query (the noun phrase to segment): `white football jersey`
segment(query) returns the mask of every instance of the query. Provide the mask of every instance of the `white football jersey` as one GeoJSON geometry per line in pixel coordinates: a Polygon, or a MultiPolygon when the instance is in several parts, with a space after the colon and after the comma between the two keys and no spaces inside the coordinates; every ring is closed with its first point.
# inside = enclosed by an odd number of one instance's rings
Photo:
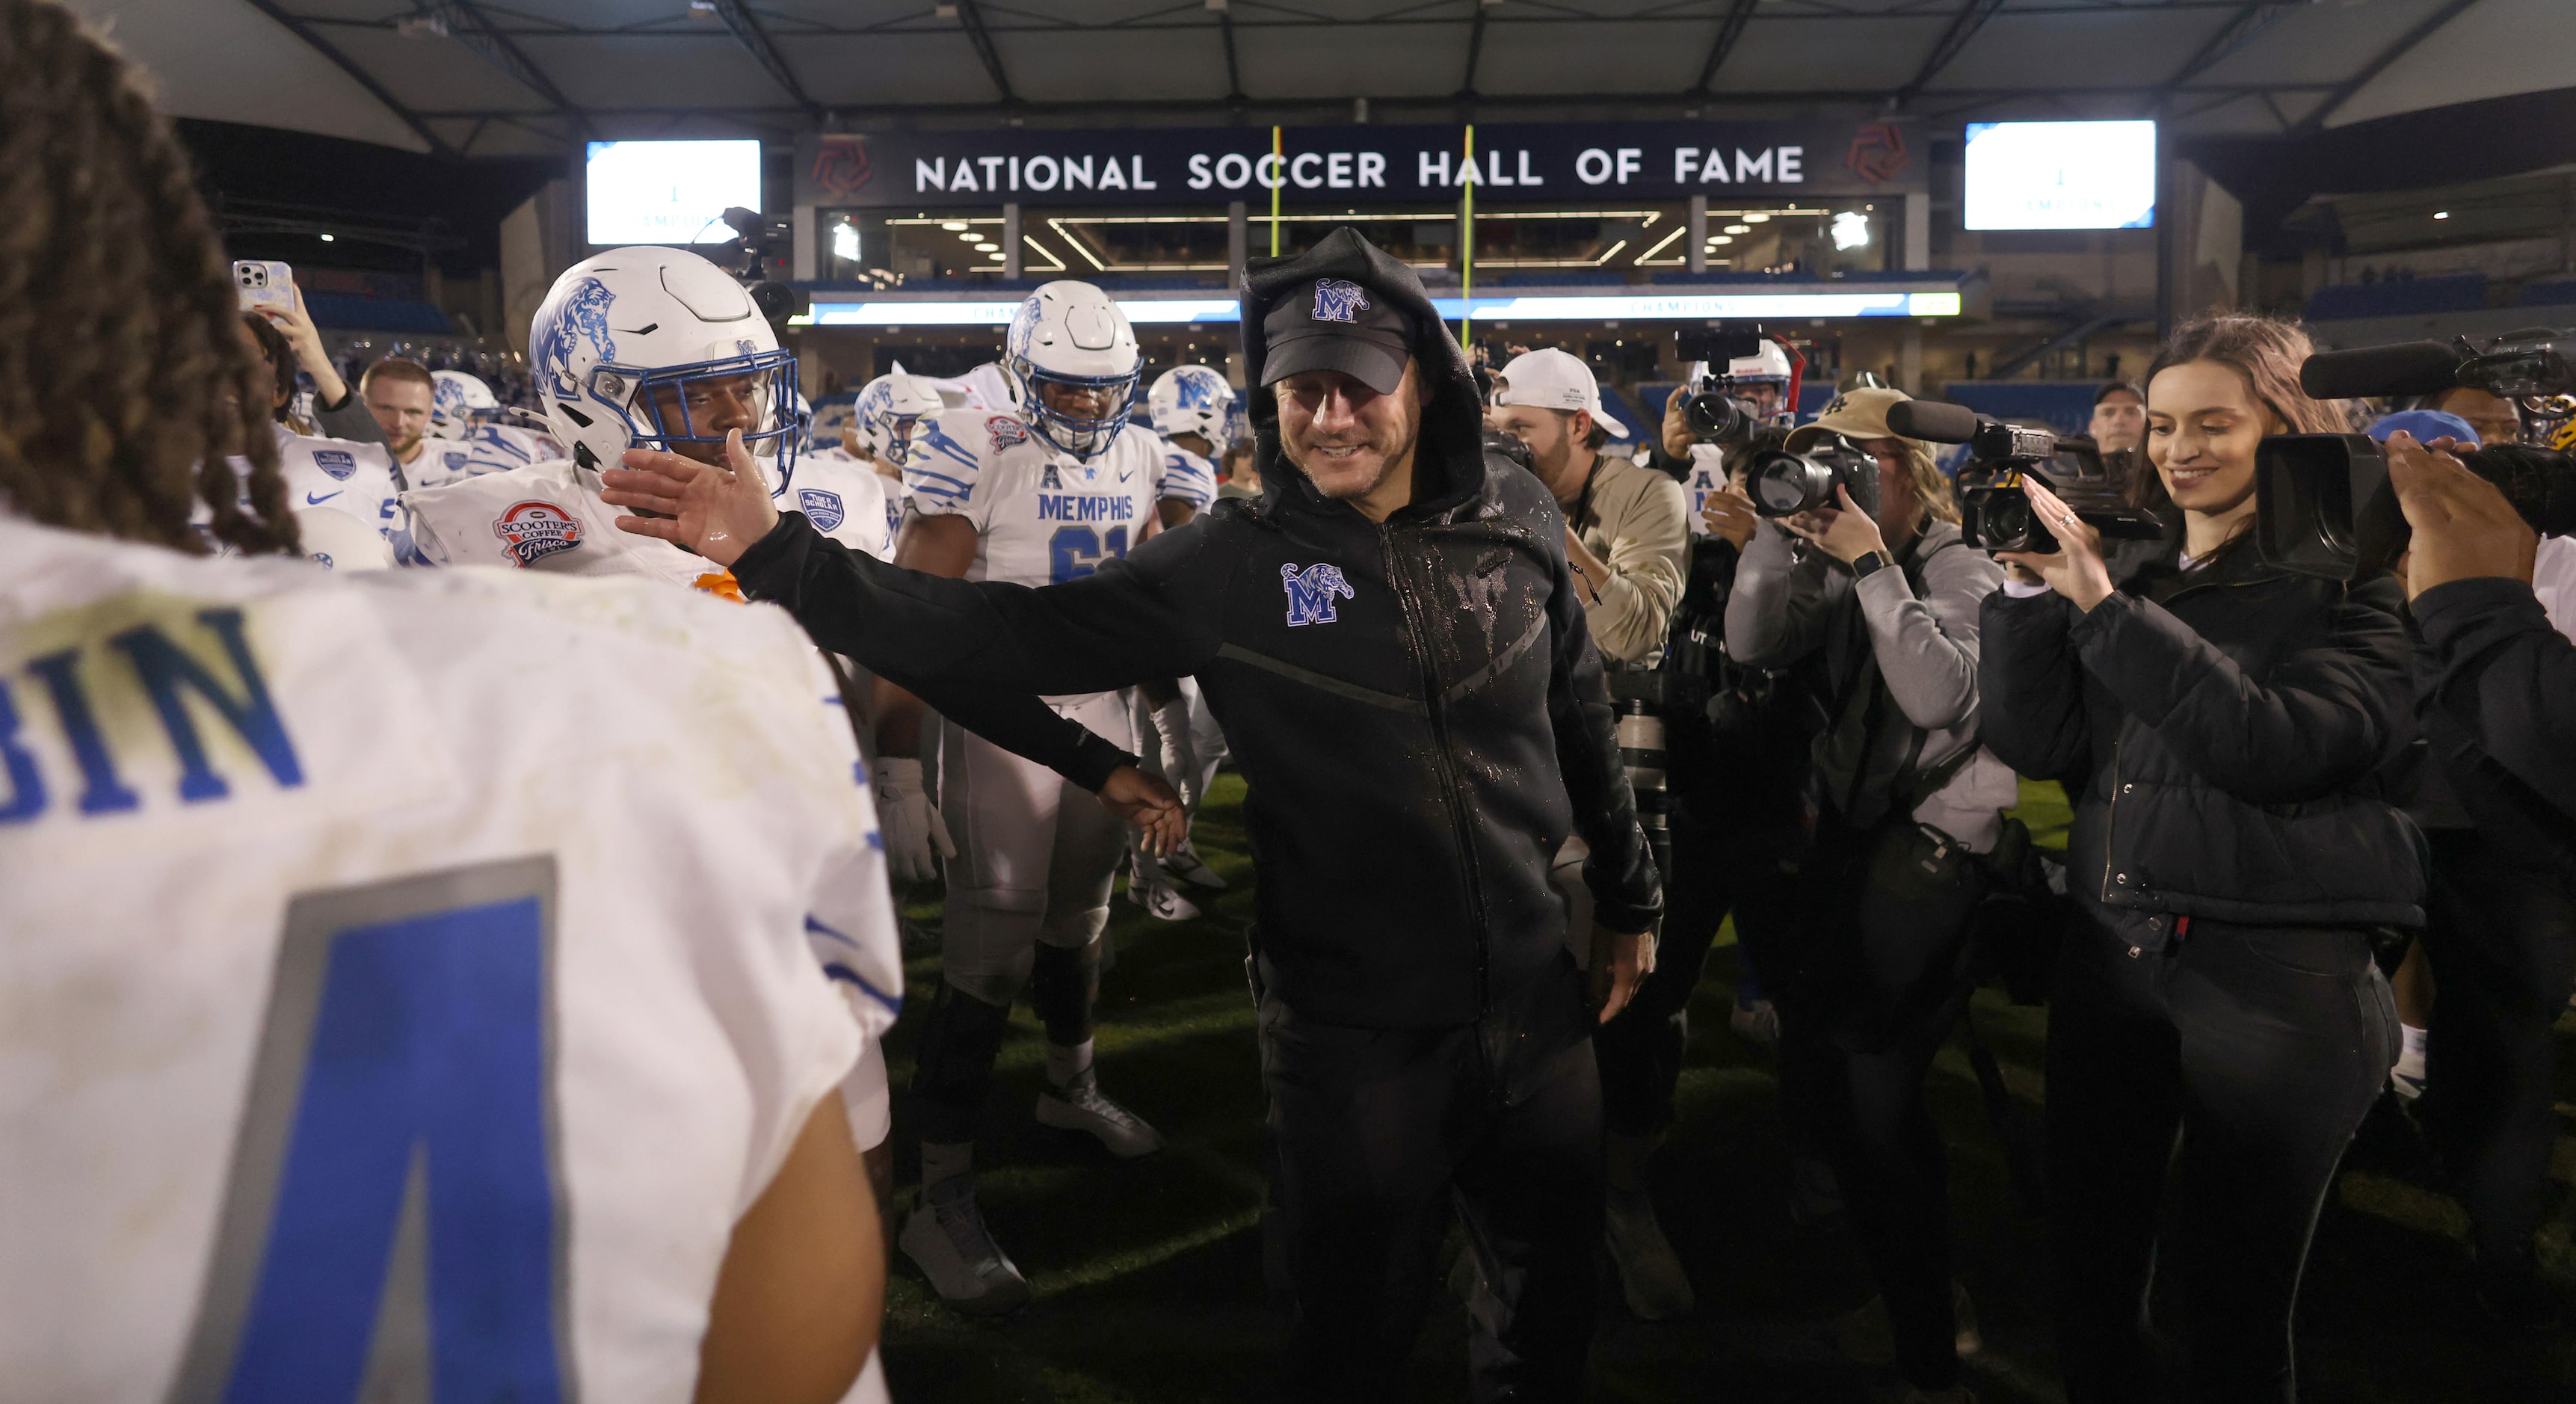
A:
{"type": "Polygon", "coordinates": [[[714,578],[731,581],[724,568],[664,542],[623,532],[614,523],[626,511],[600,501],[598,475],[564,459],[509,471],[460,478],[437,487],[404,493],[424,557],[436,565],[482,565],[579,575],[641,574],[670,583],[711,586],[714,578]]]}
{"type": "Polygon", "coordinates": [[[1044,586],[1090,574],[1106,559],[1123,558],[1149,522],[1162,489],[1165,445],[1153,432],[1130,425],[1087,463],[1052,447],[1014,413],[958,407],[917,421],[903,475],[915,511],[927,515],[951,514],[966,517],[980,533],[977,555],[965,578],[1044,586]]]}
{"type": "Polygon", "coordinates": [[[410,488],[417,489],[438,486],[461,478],[521,468],[567,456],[552,438],[522,427],[498,424],[477,425],[462,439],[425,438],[423,453],[403,469],[410,488]]]}
{"type": "MultiPolygon", "coordinates": [[[[1216,497],[1217,472],[1207,459],[1162,438],[1163,470],[1159,492],[1161,498],[1186,502],[1196,511],[1206,511],[1216,497]]],[[[1153,431],[1132,425],[1120,435],[1153,431]]]]}
{"type": "MultiPolygon", "coordinates": [[[[288,492],[288,506],[300,510],[325,506],[372,525],[382,535],[399,564],[425,564],[417,550],[412,526],[399,501],[400,494],[389,453],[383,445],[297,435],[281,424],[275,427],[281,470],[288,492]]],[[[236,471],[241,471],[245,461],[235,458],[236,471]]]]}
{"type": "Polygon", "coordinates": [[[791,487],[773,489],[772,498],[780,511],[801,511],[821,533],[881,560],[892,561],[898,517],[886,509],[886,481],[867,463],[837,451],[798,454],[791,487]]]}
{"type": "Polygon", "coordinates": [[[734,1224],[770,1183],[809,1115],[895,1015],[902,969],[873,809],[841,709],[800,631],[783,611],[693,599],[650,584],[417,571],[338,575],[293,560],[205,559],[0,519],[0,1008],[0,1394],[38,1400],[429,1397],[683,1401],[691,1398],[710,1299],[734,1224]]]}
{"type": "Polygon", "coordinates": [[[1690,536],[1699,537],[1712,535],[1702,515],[1709,495],[1725,489],[1727,480],[1720,449],[1716,445],[1694,444],[1691,451],[1690,467],[1682,483],[1686,500],[1686,526],[1690,536]]]}

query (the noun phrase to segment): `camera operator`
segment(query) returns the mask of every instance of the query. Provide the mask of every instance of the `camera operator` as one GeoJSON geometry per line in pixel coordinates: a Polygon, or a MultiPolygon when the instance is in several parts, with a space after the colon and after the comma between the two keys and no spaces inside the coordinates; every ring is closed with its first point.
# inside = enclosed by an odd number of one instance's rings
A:
{"type": "Polygon", "coordinates": [[[2148,455],[2183,524],[2168,558],[2115,588],[2093,531],[2041,484],[2027,485],[2034,512],[2065,545],[2054,555],[2005,554],[2015,580],[1985,603],[1983,683],[1987,743],[2024,775],[2065,779],[2078,796],[2068,852],[2070,886],[2085,916],[2060,956],[2048,1037],[2048,1179],[2069,1404],[2145,1397],[2145,1309],[2165,1191],[2171,1184],[2193,1398],[2294,1399],[2291,1313],[2314,1225],[2340,1156],[2386,1078],[2397,1040],[2391,994],[2373,959],[2371,927],[2421,924],[2424,884],[2416,837],[2373,782],[2407,731],[2408,654],[2397,582],[2385,576],[2345,584],[2270,567],[2254,548],[2256,443],[2269,433],[2343,431],[2342,411],[2299,390],[2308,338],[2293,325],[2245,315],[2186,325],[2160,352],[2148,373],[2148,455]]]}
{"type": "Polygon", "coordinates": [[[2555,1126],[2556,1047],[2551,1028],[2576,980],[2576,722],[2560,699],[2576,686],[2576,646],[2552,628],[2530,584],[2538,538],[2499,490],[2451,456],[2462,441],[2443,437],[2427,447],[2401,431],[2386,440],[2390,478],[2413,532],[2406,579],[2420,636],[2418,714],[2440,800],[2427,815],[2433,886],[2421,946],[2440,985],[2426,1070],[2425,1118],[2471,1219],[2477,1301],[2498,1321],[2535,1330],[2553,1323],[2563,1310],[2534,1268],[2533,1234],[2545,1210],[2555,1126]]]}
{"type": "Polygon", "coordinates": [[[1980,855],[1994,849],[2018,792],[2014,775],[1978,745],[1979,604],[2001,581],[2001,567],[1962,542],[1954,498],[1927,445],[1894,435],[1886,418],[1905,393],[1872,387],[1847,391],[1786,440],[1792,454],[1841,438],[1876,462],[1877,511],[1857,506],[1851,485],[1835,483],[1836,506],[1795,514],[1755,532],[1739,563],[1726,613],[1726,649],[1738,662],[1775,669],[1820,656],[1830,723],[1813,745],[1806,781],[1815,839],[1797,868],[1805,943],[1794,972],[1767,971],[1780,1006],[1783,1111],[1813,1135],[1835,1171],[1854,1229],[1886,1303],[1899,1371],[1924,1399],[1963,1399],[1956,1346],[1966,1324],[1951,1265],[1945,1148],[1923,1100],[1924,1077],[1968,997],[1963,957],[1967,917],[1987,889],[1980,855]]]}
{"type": "Polygon", "coordinates": [[[1627,431],[1603,410],[1595,376],[1582,360],[1558,348],[1527,352],[1508,363],[1495,379],[1489,422],[1492,428],[1519,439],[1529,450],[1532,469],[1558,501],[1567,523],[1564,545],[1595,645],[1608,666],[1653,664],[1681,591],[1687,533],[1680,485],[1653,470],[1599,452],[1611,434],[1627,431]]]}
{"type": "Polygon", "coordinates": [[[2415,409],[2454,416],[2471,428],[2473,438],[2464,441],[2480,446],[2520,443],[2523,437],[2520,417],[2513,400],[2474,386],[2455,386],[2421,398],[2415,409]]]}

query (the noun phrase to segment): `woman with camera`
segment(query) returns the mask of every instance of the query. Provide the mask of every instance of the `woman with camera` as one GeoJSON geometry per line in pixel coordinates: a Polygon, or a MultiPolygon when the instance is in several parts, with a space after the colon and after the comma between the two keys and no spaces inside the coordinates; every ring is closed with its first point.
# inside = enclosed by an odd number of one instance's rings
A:
{"type": "Polygon", "coordinates": [[[1885,1301],[1898,1366],[1918,1401],[1966,1400],[1957,1353],[1976,1339],[1951,1271],[1946,1149],[1924,1103],[1929,1064],[1966,1003],[1966,918],[1987,891],[1984,860],[2003,834],[2002,811],[2017,802],[2016,777],[1978,745],[1979,604],[2000,582],[2000,567],[1961,541],[1956,504],[1926,445],[1894,435],[1886,414],[1904,393],[1871,387],[1843,393],[1816,422],[1791,433],[1786,447],[1834,479],[1832,505],[1793,514],[1755,532],[1740,561],[1726,615],[1726,650],[1741,664],[1777,670],[1808,661],[1823,677],[1825,721],[1811,751],[1805,788],[1814,837],[1797,870],[1804,942],[1794,971],[1763,970],[1779,1009],[1783,1111],[1832,1163],[1854,1231],[1885,1301]]]}
{"type": "Polygon", "coordinates": [[[2147,1398],[2146,1305],[2164,1199],[2171,1193],[2192,1399],[2293,1400],[2292,1310],[2314,1226],[2340,1156],[2387,1076],[2398,1042],[2393,998],[2373,959],[2372,928],[2423,921],[2421,840],[2379,793],[2373,778],[2409,732],[2409,653],[2398,583],[2385,575],[2347,584],[2270,568],[2255,549],[2255,447],[2267,434],[2343,431],[2341,410],[2303,395],[2297,378],[2310,343],[2294,324],[2229,315],[2182,328],[2149,367],[2147,456],[2182,528],[2161,558],[2114,587],[2096,534],[2043,485],[2028,485],[2034,513],[2062,545],[2053,554],[2002,554],[2014,577],[1984,607],[1985,740],[2023,775],[2063,779],[2077,803],[2068,852],[2069,888],[2083,913],[2059,958],[2047,1049],[2049,1192],[2069,1404],[2147,1398]]]}

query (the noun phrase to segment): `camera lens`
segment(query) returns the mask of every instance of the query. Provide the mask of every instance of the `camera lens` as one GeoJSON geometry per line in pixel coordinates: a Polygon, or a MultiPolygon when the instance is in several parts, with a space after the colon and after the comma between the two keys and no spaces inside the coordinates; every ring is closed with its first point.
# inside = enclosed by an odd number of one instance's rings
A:
{"type": "Polygon", "coordinates": [[[1683,413],[1685,424],[1694,435],[1703,439],[1730,437],[1740,432],[1743,415],[1735,403],[1717,392],[1701,392],[1690,397],[1684,404],[1683,413]]]}
{"type": "Polygon", "coordinates": [[[1834,503],[1834,476],[1830,468],[1807,457],[1774,450],[1758,456],[1747,474],[1759,515],[1783,518],[1834,503]]]}

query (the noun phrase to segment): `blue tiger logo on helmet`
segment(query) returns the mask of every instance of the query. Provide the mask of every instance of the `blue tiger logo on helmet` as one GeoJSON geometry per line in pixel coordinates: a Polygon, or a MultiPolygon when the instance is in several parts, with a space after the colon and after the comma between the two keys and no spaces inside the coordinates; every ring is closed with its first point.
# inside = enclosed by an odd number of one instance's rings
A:
{"type": "Polygon", "coordinates": [[[1195,434],[1206,440],[1210,456],[1221,455],[1233,436],[1229,424],[1235,413],[1236,393],[1223,374],[1206,365],[1183,365],[1166,372],[1155,381],[1147,397],[1149,418],[1153,428],[1167,439],[1180,434],[1195,434]]]}
{"type": "Polygon", "coordinates": [[[598,277],[587,277],[576,284],[561,304],[553,321],[539,328],[533,339],[538,349],[537,361],[540,372],[546,375],[556,396],[570,399],[579,395],[582,387],[570,363],[585,342],[600,362],[613,361],[617,355],[614,337],[608,323],[608,310],[615,296],[598,277]]]}

